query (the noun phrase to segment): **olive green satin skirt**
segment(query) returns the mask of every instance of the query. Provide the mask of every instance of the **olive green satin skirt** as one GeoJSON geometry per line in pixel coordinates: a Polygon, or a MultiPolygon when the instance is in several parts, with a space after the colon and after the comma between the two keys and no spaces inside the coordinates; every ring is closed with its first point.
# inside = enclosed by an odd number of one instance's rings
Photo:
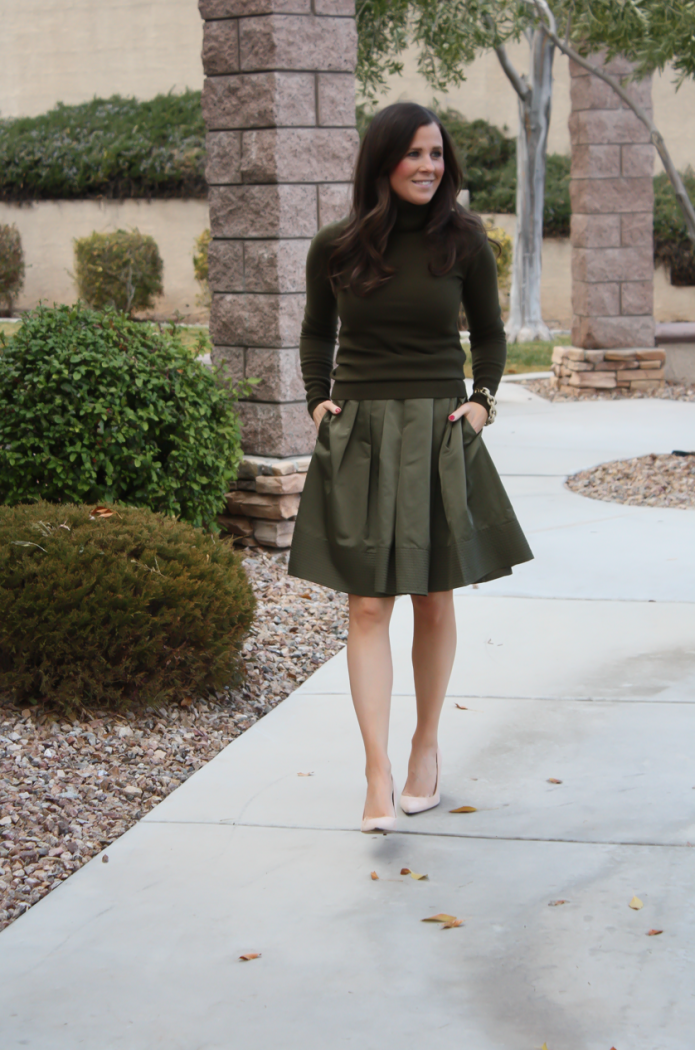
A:
{"type": "Polygon", "coordinates": [[[341,415],[326,414],[321,422],[298,513],[289,561],[289,574],[338,590],[362,596],[382,596],[442,591],[511,574],[511,567],[533,557],[483,440],[465,417],[452,424],[447,417],[461,402],[456,398],[341,401],[341,415]]]}

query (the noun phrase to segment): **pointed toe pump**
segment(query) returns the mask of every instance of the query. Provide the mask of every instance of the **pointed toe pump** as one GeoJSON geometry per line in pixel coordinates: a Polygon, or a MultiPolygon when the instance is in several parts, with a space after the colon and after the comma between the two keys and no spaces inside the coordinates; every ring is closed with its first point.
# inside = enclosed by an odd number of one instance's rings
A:
{"type": "Polygon", "coordinates": [[[420,813],[440,805],[440,782],[442,767],[442,757],[441,752],[438,748],[436,758],[436,778],[434,792],[431,796],[424,796],[426,797],[406,795],[404,792],[400,797],[400,805],[403,812],[409,815],[420,813]]]}
{"type": "Polygon", "coordinates": [[[361,833],[370,833],[375,831],[388,832],[392,832],[396,830],[396,824],[397,820],[396,811],[396,805],[395,801],[397,792],[392,779],[392,790],[391,797],[393,814],[389,815],[372,818],[363,818],[361,822],[361,833]]]}

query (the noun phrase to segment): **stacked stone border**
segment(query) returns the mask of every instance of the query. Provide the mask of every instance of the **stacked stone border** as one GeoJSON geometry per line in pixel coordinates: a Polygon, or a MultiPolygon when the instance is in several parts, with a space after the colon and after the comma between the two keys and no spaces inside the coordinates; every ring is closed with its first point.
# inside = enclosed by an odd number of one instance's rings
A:
{"type": "Polygon", "coordinates": [[[653,390],[664,386],[666,351],[655,347],[638,348],[586,349],[575,347],[558,346],[553,349],[551,386],[563,393],[572,394],[595,391],[599,389],[621,389],[626,391],[653,390]]]}
{"type": "Polygon", "coordinates": [[[281,459],[247,455],[242,462],[237,480],[226,497],[227,513],[219,516],[218,523],[225,532],[237,537],[242,547],[259,545],[283,548],[290,546],[296,517],[311,457],[307,456],[281,459]]]}

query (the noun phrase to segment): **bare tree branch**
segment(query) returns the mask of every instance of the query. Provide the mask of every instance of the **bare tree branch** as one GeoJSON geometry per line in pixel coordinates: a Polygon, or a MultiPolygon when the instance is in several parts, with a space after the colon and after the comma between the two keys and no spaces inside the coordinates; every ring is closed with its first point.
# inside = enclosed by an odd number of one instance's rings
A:
{"type": "Polygon", "coordinates": [[[582,67],[608,84],[649,130],[651,142],[656,148],[673,188],[684,218],[689,239],[695,246],[695,211],[682,180],[674,164],[661,134],[646,111],[635,101],[618,80],[590,62],[558,37],[554,16],[546,0],[526,0],[538,13],[541,27],[545,33],[562,52],[582,67]]]}
{"type": "Polygon", "coordinates": [[[516,92],[522,100],[526,99],[529,95],[531,89],[524,79],[516,70],[511,62],[504,46],[500,44],[494,47],[501,66],[505,74],[516,92]]]}

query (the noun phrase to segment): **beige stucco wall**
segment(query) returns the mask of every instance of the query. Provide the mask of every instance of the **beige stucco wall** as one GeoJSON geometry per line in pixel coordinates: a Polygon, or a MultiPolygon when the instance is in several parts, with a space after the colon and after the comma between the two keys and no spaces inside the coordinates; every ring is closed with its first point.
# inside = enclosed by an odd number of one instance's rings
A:
{"type": "Polygon", "coordinates": [[[117,93],[146,100],[160,93],[202,87],[203,76],[201,60],[202,24],[196,0],[0,0],[0,14],[2,58],[0,62],[0,116],[7,117],[41,114],[60,102],[72,104],[117,93]]]}
{"type": "MultiPolygon", "coordinates": [[[[205,320],[208,314],[195,302],[200,290],[193,277],[192,257],[195,239],[209,224],[207,203],[203,201],[131,201],[109,201],[39,202],[29,206],[8,205],[0,202],[0,223],[15,223],[21,233],[27,266],[25,288],[17,304],[20,310],[35,306],[41,299],[51,302],[74,302],[77,296],[71,274],[73,267],[73,238],[86,235],[95,230],[103,232],[120,228],[137,228],[155,238],[164,262],[164,295],[156,304],[155,315],[171,316],[177,311],[188,320],[205,320]]],[[[571,294],[570,247],[568,239],[545,239],[543,248],[542,304],[545,321],[552,327],[569,328],[571,323],[571,294]]],[[[655,316],[658,321],[695,321],[695,288],[675,288],[670,285],[663,268],[655,272],[655,316]]],[[[514,237],[516,220],[514,215],[497,215],[488,217],[514,237]]]]}
{"type": "Polygon", "coordinates": [[[207,315],[195,302],[200,290],[194,279],[192,258],[195,238],[210,224],[207,201],[159,200],[154,202],[127,200],[123,201],[47,201],[20,206],[0,202],[0,224],[15,223],[21,234],[27,270],[24,290],[15,306],[20,310],[33,307],[40,301],[71,303],[78,297],[71,275],[74,266],[73,239],[92,233],[135,228],[155,238],[164,264],[164,294],[155,305],[155,315],[172,316],[177,310],[188,320],[204,320],[207,315]]]}
{"type": "MultiPolygon", "coordinates": [[[[456,108],[469,119],[483,118],[499,126],[507,125],[510,134],[515,134],[518,126],[517,96],[506,78],[494,53],[481,55],[468,69],[466,81],[458,88],[436,95],[438,103],[456,108]]],[[[673,74],[667,70],[663,75],[655,75],[653,88],[654,118],[678,167],[695,166],[695,80],[686,81],[677,93],[673,86],[673,74]]],[[[560,54],[554,61],[553,108],[549,140],[549,151],[568,154],[570,149],[569,133],[567,124],[570,111],[568,60],[560,54]]],[[[388,78],[387,88],[380,97],[380,105],[404,99],[428,104],[432,101],[434,93],[417,71],[416,54],[411,51],[406,54],[403,75],[388,78]]],[[[525,43],[510,44],[507,51],[519,72],[527,72],[529,49],[525,43]]]]}

